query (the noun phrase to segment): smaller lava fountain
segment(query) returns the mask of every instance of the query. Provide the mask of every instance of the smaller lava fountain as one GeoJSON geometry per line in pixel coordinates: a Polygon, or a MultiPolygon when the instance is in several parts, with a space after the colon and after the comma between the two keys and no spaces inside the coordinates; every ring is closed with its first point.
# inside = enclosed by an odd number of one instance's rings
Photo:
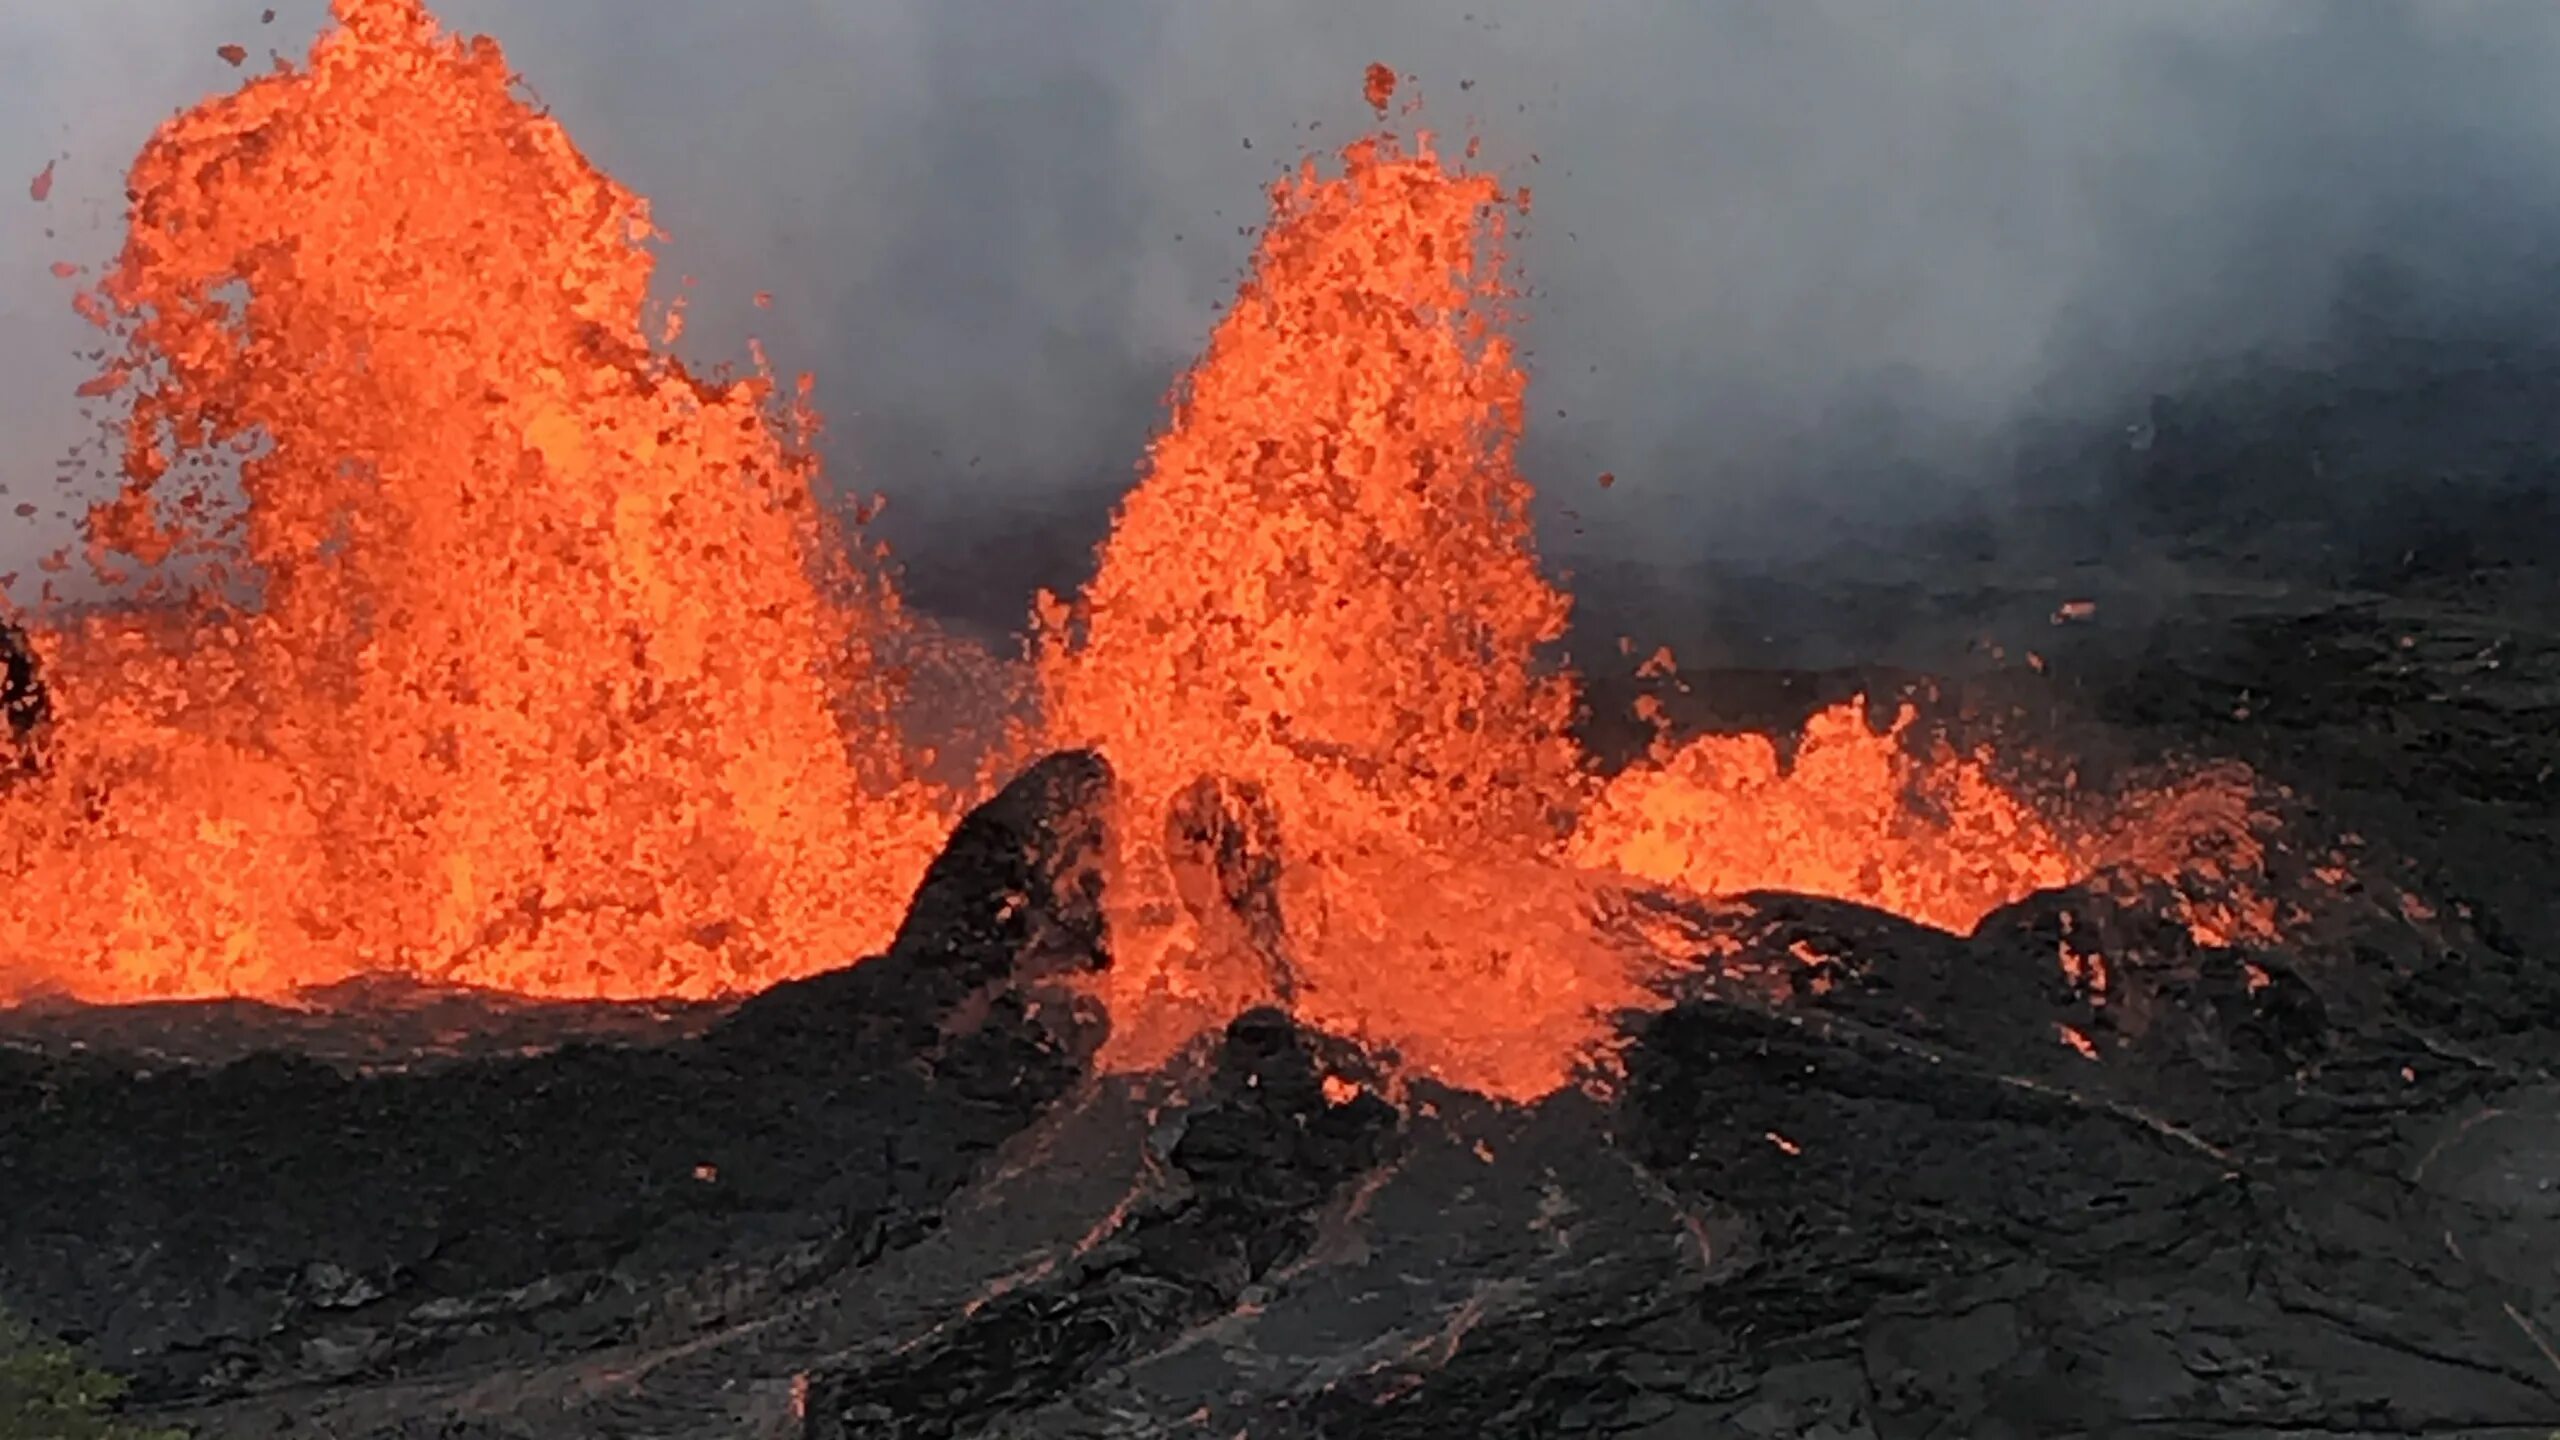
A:
{"type": "MultiPolygon", "coordinates": [[[[0,996],[54,990],[89,998],[265,994],[382,970],[548,995],[721,995],[876,952],[966,795],[927,781],[931,739],[901,732],[893,654],[915,638],[878,556],[829,524],[803,404],[785,409],[765,379],[714,385],[686,373],[645,326],[647,211],[513,92],[495,44],[443,36],[417,0],[344,0],[310,58],[172,120],[135,164],[130,238],[90,307],[124,342],[106,383],[130,398],[126,488],[89,517],[90,563],[133,601],[32,626],[54,711],[42,774],[0,796],[0,860],[17,902],[0,922],[0,996]]],[[[1574,736],[1580,685],[1556,654],[1570,601],[1540,570],[1516,461],[1527,383],[1511,346],[1502,241],[1529,197],[1384,133],[1284,179],[1251,276],[1189,376],[1081,596],[1041,600],[1033,638],[1039,709],[1021,749],[1098,748],[1119,775],[1109,994],[1119,1057],[1148,1064],[1248,1006],[1276,1001],[1458,1085],[1523,1098],[1566,1084],[1667,960],[1609,937],[1598,916],[1628,888],[1829,893],[1959,931],[2032,892],[2117,872],[2170,887],[2205,868],[2225,893],[2254,867],[2245,777],[2167,787],[2070,820],[2004,784],[1996,760],[1852,704],[1816,716],[1789,763],[1765,736],[1693,738],[1604,778],[1574,736]]],[[[2197,898],[2189,923],[2224,940],[2254,936],[2256,912],[2197,898]]],[[[1373,66],[1366,89],[1383,113],[1395,76],[1373,66]]]]}

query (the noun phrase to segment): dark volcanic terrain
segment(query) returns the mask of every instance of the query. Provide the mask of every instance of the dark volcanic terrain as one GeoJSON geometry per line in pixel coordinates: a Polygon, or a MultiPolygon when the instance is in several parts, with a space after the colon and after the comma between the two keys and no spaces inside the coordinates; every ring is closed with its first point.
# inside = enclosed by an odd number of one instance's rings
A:
{"type": "MultiPolygon", "coordinates": [[[[2148,906],[2072,892],[2035,897],[1958,938],[1845,905],[1769,896],[1713,921],[1739,952],[1699,963],[1660,1014],[1629,1018],[1623,1076],[1522,1109],[1388,1077],[1339,1040],[1259,1011],[1161,1074],[1098,1076],[1091,1060],[1107,1023],[1074,982],[1107,961],[1091,878],[1107,772],[1089,756],[1054,756],[967,822],[887,957],[777,989],[733,1009],[554,1010],[475,997],[360,990],[303,1013],[241,1006],[23,1010],[0,1021],[0,1299],[134,1380],[134,1407],[209,1436],[1656,1437],[2460,1436],[2544,1440],[2560,1427],[2560,871],[2552,799],[2560,752],[2560,569],[2459,535],[2511,536],[2517,495],[2478,487],[2429,513],[2434,558],[2208,565],[2213,538],[2130,579],[2097,566],[1981,565],[1807,586],[1805,602],[1981,638],[1937,703],[1991,709],[2072,754],[2240,759],[2286,790],[2283,839],[2306,854],[2349,845],[2353,875],[2315,923],[2266,954],[2206,950],[2148,906]],[[2100,1008],[2056,962],[2063,938],[2108,957],[2113,991],[2100,1008]],[[2070,598],[2098,600],[2086,622],[2052,623],[2070,598]]],[[[1761,667],[1692,679],[1688,723],[1776,726],[1887,672],[1761,667]]]]}

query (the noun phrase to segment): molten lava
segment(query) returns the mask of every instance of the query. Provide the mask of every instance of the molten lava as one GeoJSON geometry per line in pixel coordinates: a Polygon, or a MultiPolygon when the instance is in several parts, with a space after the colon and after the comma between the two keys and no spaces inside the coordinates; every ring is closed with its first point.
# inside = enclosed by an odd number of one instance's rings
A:
{"type": "MultiPolygon", "coordinates": [[[[54,713],[41,773],[0,789],[0,860],[16,903],[0,920],[0,996],[52,988],[94,998],[275,992],[385,969],[548,994],[708,994],[752,987],[868,954],[884,939],[963,796],[925,781],[931,754],[900,728],[892,662],[915,638],[884,575],[827,523],[805,437],[762,380],[712,385],[685,372],[645,332],[647,211],[517,96],[495,45],[443,36],[416,0],[343,0],[310,58],[171,121],[135,164],[130,239],[91,307],[124,341],[100,388],[128,396],[126,487],[89,516],[90,562],[126,601],[35,627],[54,713]]],[[[1526,383],[1509,341],[1501,242],[1525,195],[1383,135],[1285,179],[1250,279],[1188,377],[1080,597],[1042,601],[1035,632],[1040,744],[1098,746],[1118,772],[1110,992],[1119,1057],[1145,1063],[1248,1005],[1277,1001],[1460,1085],[1522,1097],[1565,1083],[1664,958],[1606,939],[1594,916],[1624,886],[1826,892],[1957,930],[2036,890],[2116,872],[2174,884],[2205,863],[2215,884],[2182,918],[2224,940],[2259,933],[2228,893],[2249,879],[2245,785],[2170,792],[2094,824],[2050,813],[2001,782],[1995,761],[1848,707],[1816,717],[1788,763],[1765,737],[1697,738],[1603,780],[1573,738],[1578,686],[1555,653],[1569,601],[1540,571],[1515,455],[1526,383]]],[[[1373,66],[1365,92],[1383,111],[1396,77],[1373,66]]]]}
{"type": "Polygon", "coordinates": [[[1175,398],[1171,427],[1152,447],[1146,479],[1121,505],[1095,577],[1074,610],[1050,609],[1043,677],[1052,739],[1104,746],[1129,793],[1151,809],[1196,775],[1218,771],[1266,784],[1291,820],[1357,813],[1358,828],[1452,851],[1543,845],[1555,838],[1581,762],[1565,732],[1575,704],[1570,678],[1535,662],[1564,629],[1569,601],[1538,572],[1529,519],[1530,490],[1512,464],[1526,385],[1501,327],[1504,293],[1494,253],[1509,203],[1488,177],[1452,174],[1432,152],[1373,138],[1350,147],[1343,176],[1323,179],[1312,162],[1274,189],[1275,218],[1241,294],[1175,398]]]}
{"type": "Polygon", "coordinates": [[[1100,747],[1122,777],[1119,983],[1157,1001],[1202,998],[1209,1013],[1268,996],[1234,984],[1232,958],[1206,954],[1162,889],[1166,804],[1200,775],[1220,775],[1258,787],[1276,813],[1286,852],[1278,894],[1301,1013],[1361,1032],[1488,1090],[1548,1087],[1598,1001],[1633,1003],[1615,963],[1577,926],[1576,879],[1550,863],[1581,783],[1572,682],[1539,655],[1564,630],[1568,602],[1538,571],[1528,518],[1529,490],[1513,465],[1525,384],[1504,333],[1499,241],[1512,204],[1491,179],[1446,168],[1425,140],[1410,152],[1387,138],[1355,143],[1332,179],[1310,164],[1275,189],[1275,217],[1243,291],[1180,390],[1142,482],[1122,505],[1093,581],[1075,608],[1050,610],[1043,662],[1044,709],[1052,743],[1100,747]],[[1451,1054],[1445,1016],[1453,1005],[1531,1045],[1526,1058],[1451,1054]]]}
{"type": "Polygon", "coordinates": [[[1880,728],[1860,698],[1829,707],[1808,718],[1788,758],[1763,735],[1708,735],[1656,747],[1652,756],[1609,779],[1583,814],[1569,849],[1574,862],[1712,896],[1766,890],[1847,899],[1956,933],[1971,933],[1987,916],[2036,892],[2104,879],[2116,889],[2165,886],[2178,919],[2208,946],[2273,939],[2273,908],[2257,887],[2264,861],[2249,773],[2233,765],[2159,780],[2119,796],[2080,797],[2080,806],[2036,805],[2000,778],[2000,760],[1985,748],[1961,749],[1942,735],[1920,733],[1915,706],[1905,704],[1880,728]]]}
{"type": "MultiPolygon", "coordinates": [[[[1049,743],[1099,747],[1122,776],[1114,986],[1122,1052],[1143,1061],[1244,1005],[1284,1000],[1309,1020],[1393,1048],[1436,1074],[1491,1094],[1530,1095],[1552,1088],[1606,1031],[1605,1011],[1647,1004],[1644,958],[1597,942],[1591,915],[1611,875],[1713,895],[1768,889],[1835,895],[1964,932],[2002,905],[2127,864],[2161,880],[2180,875],[2187,848],[2167,841],[2134,854],[2111,828],[2066,828],[1999,783],[1991,756],[1918,743],[1909,709],[1878,731],[1857,702],[1815,716],[1789,765],[1766,736],[1700,737],[1600,783],[1571,735],[1577,687],[1546,651],[1564,632],[1568,600],[1538,572],[1528,515],[1529,488],[1513,467],[1526,383],[1507,342],[1500,250],[1512,201],[1490,179],[1447,167],[1425,139],[1410,152],[1387,138],[1354,143],[1331,179],[1309,164],[1274,191],[1274,218],[1244,289],[1182,386],[1142,482],[1121,507],[1094,580],[1075,606],[1045,602],[1042,677],[1049,743]],[[1182,813],[1204,775],[1248,787],[1274,859],[1271,915],[1241,935],[1180,894],[1182,813]]],[[[1393,86],[1370,75],[1372,103],[1393,86]]]]}
{"type": "Polygon", "coordinates": [[[149,601],[58,624],[39,638],[59,722],[50,779],[0,803],[0,852],[15,902],[0,920],[9,989],[57,988],[90,997],[274,992],[378,968],[550,994],[704,993],[767,982],[869,953],[885,936],[943,831],[949,805],[907,775],[870,649],[896,616],[886,590],[845,569],[798,454],[756,384],[707,385],[654,351],[641,326],[651,266],[646,205],[591,167],[557,125],[516,96],[496,46],[446,37],[407,0],[341,0],[306,69],[261,78],[164,126],[131,171],[131,234],[102,294],[127,343],[128,484],[90,517],[92,561],[112,580],[115,551],[152,567],[149,601]]]}
{"type": "Polygon", "coordinates": [[[1790,764],[1782,764],[1777,745],[1763,735],[1701,736],[1613,777],[1584,818],[1571,847],[1576,860],[1714,896],[1762,889],[1839,896],[1960,933],[1969,931],[1988,913],[2034,892],[2084,878],[2089,869],[2051,822],[1993,779],[1988,756],[1961,753],[1939,740],[1931,753],[1914,752],[1909,706],[1881,734],[1870,724],[1866,703],[1857,700],[1819,712],[1807,723],[1790,764]]]}

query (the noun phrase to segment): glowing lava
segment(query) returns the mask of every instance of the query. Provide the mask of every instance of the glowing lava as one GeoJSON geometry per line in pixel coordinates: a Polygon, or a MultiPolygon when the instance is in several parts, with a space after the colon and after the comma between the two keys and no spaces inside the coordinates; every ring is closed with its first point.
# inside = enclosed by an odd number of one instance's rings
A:
{"type": "Polygon", "coordinates": [[[1119,886],[1119,985],[1158,1003],[1199,999],[1213,1012],[1257,997],[1165,901],[1157,843],[1169,799],[1201,775],[1224,776],[1262,789],[1285,839],[1279,893],[1301,1013],[1370,1035],[1488,1090],[1546,1087],[1598,1001],[1632,1001],[1578,923],[1573,877],[1548,864],[1580,787],[1580,758],[1567,733],[1575,691],[1539,652],[1563,633],[1568,601],[1538,573],[1527,510],[1531,494],[1513,466],[1525,384],[1504,334],[1499,244],[1513,201],[1488,177],[1450,171],[1424,141],[1410,152],[1387,138],[1356,143],[1332,179],[1309,164],[1274,190],[1275,214],[1247,284],[1178,394],[1143,481],[1121,507],[1095,579],[1073,611],[1051,610],[1042,672],[1051,741],[1099,746],[1121,774],[1128,854],[1119,886]],[[1532,1057],[1454,1054],[1444,1016],[1451,1005],[1531,1041],[1532,1057]]]}
{"type": "Polygon", "coordinates": [[[1585,811],[1569,848],[1575,862],[1710,896],[1776,890],[1851,900],[1957,933],[1971,933],[1986,917],[2037,892],[2102,879],[2115,888],[2162,885],[2176,897],[2173,908],[2202,944],[2225,945],[2273,938],[2272,908],[2256,889],[2264,861],[2249,773],[2236,765],[2161,778],[2120,795],[2076,797],[2078,805],[2035,804],[2000,778],[1998,756],[1919,730],[1915,706],[1904,704],[1880,727],[1863,698],[1828,707],[1808,719],[1786,758],[1767,735],[1706,735],[1656,747],[1651,756],[1609,780],[1585,811]]]}
{"type": "Polygon", "coordinates": [[[1775,889],[1850,899],[1960,933],[1970,931],[1985,914],[2036,891],[2071,883],[2089,872],[2057,827],[1992,778],[1989,756],[1961,753],[1940,739],[1927,752],[1915,751],[1912,709],[1903,708],[1880,734],[1859,700],[1830,708],[1809,719],[1790,763],[1782,764],[1777,745],[1765,735],[1701,736],[1625,771],[1607,785],[1586,815],[1571,847],[1576,860],[1710,895],[1775,889]]]}
{"type": "MultiPolygon", "coordinates": [[[[806,445],[761,382],[706,384],[667,359],[645,331],[647,210],[513,94],[496,46],[442,36],[416,0],[344,0],[309,60],[173,120],[135,164],[130,240],[93,306],[126,342],[103,386],[131,397],[126,490],[89,517],[92,566],[139,565],[138,601],[37,627],[55,718],[45,773],[0,790],[0,860],[15,902],[0,923],[0,996],[52,988],[94,998],[283,991],[379,969],[550,994],[706,994],[753,987],[869,954],[887,935],[962,798],[922,781],[929,754],[898,728],[891,660],[915,642],[888,583],[826,523],[806,445]]],[[[1119,775],[1110,993],[1118,1058],[1143,1064],[1250,1004],[1278,1001],[1458,1085],[1523,1098],[1565,1083],[1664,958],[1605,940],[1594,911],[1630,882],[1719,894],[1776,887],[1839,895],[1958,930],[2032,891],[2115,871],[2178,882],[2210,851],[2217,885],[2245,885],[2254,851],[2207,843],[2247,817],[2176,798],[2075,827],[1999,783],[1994,762],[1844,709],[1816,718],[1790,764],[1760,736],[1691,740],[1602,782],[1571,735],[1578,688],[1555,654],[1569,602],[1540,572],[1515,455],[1526,383],[1507,339],[1501,241],[1524,197],[1441,159],[1428,140],[1369,139],[1284,181],[1251,277],[1189,376],[1080,598],[1043,602],[1035,631],[1040,743],[1101,747],[1119,775]]],[[[2257,923],[2215,891],[2184,918],[2229,938],[2257,923]]],[[[1395,77],[1373,66],[1365,90],[1383,110],[1395,77]]]]}
{"type": "Polygon", "coordinates": [[[1245,289],[1176,399],[1171,429],[1153,446],[1147,478],[1122,504],[1097,575],[1073,613],[1051,612],[1044,701],[1056,740],[1104,745],[1136,802],[1153,809],[1196,775],[1218,772],[1264,784],[1292,823],[1355,814],[1359,829],[1443,848],[1532,845],[1551,838],[1578,761],[1563,733],[1573,700],[1569,681],[1532,664],[1538,648],[1562,634],[1568,602],[1538,574],[1526,514],[1529,492],[1510,465],[1524,382],[1494,321],[1499,285],[1483,255],[1504,203],[1487,178],[1450,176],[1428,152],[1408,156],[1383,139],[1353,147],[1345,176],[1322,180],[1312,166],[1277,190],[1278,217],[1245,289]]]}
{"type": "Polygon", "coordinates": [[[883,940],[944,829],[945,800],[908,778],[869,645],[896,620],[892,597],[856,573],[823,574],[842,553],[761,384],[707,385],[654,351],[641,325],[651,271],[646,204],[592,168],[557,125],[517,97],[494,44],[448,38],[406,0],[342,0],[304,70],[263,77],[164,126],[133,167],[130,239],[101,294],[128,343],[129,485],[90,517],[93,564],[121,552],[154,567],[153,605],[60,624],[39,637],[59,724],[50,783],[16,788],[0,808],[0,853],[14,901],[0,921],[9,989],[57,988],[92,997],[264,992],[384,968],[548,994],[702,993],[768,982],[863,955],[883,940]],[[233,469],[246,509],[223,503],[233,469]]]}

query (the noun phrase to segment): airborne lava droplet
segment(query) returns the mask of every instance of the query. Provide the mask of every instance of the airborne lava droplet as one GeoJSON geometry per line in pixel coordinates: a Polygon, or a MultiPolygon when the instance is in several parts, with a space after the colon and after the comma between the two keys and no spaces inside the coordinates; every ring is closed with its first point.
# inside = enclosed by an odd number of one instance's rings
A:
{"type": "Polygon", "coordinates": [[[55,162],[48,162],[44,167],[31,181],[29,187],[30,198],[37,203],[43,203],[48,200],[54,186],[55,162]]]}
{"type": "Polygon", "coordinates": [[[248,53],[245,47],[235,44],[224,44],[217,48],[216,55],[234,68],[241,66],[246,60],[248,53]]]}
{"type": "Polygon", "coordinates": [[[1367,66],[1364,82],[1364,95],[1368,104],[1383,117],[1393,99],[1398,83],[1397,72],[1383,63],[1373,62],[1367,66]]]}

